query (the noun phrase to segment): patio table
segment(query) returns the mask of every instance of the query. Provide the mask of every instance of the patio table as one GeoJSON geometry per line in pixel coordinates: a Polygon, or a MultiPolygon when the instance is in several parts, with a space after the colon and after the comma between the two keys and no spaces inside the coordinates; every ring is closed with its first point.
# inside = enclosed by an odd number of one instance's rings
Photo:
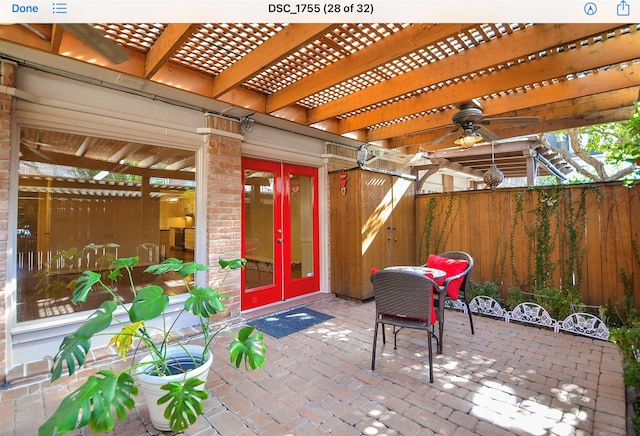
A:
{"type": "Polygon", "coordinates": [[[438,279],[442,278],[446,276],[446,272],[442,270],[434,268],[422,266],[392,266],[383,269],[388,270],[404,270],[411,271],[423,274],[432,276],[434,279],[438,279]]]}

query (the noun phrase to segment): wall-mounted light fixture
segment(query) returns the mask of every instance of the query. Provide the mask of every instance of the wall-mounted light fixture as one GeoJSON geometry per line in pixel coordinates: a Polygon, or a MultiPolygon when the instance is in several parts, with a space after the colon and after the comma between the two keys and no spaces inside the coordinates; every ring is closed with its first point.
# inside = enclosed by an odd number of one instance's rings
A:
{"type": "Polygon", "coordinates": [[[367,144],[363,144],[358,148],[356,156],[356,160],[358,164],[361,168],[364,166],[369,153],[369,152],[367,144]]]}
{"type": "Polygon", "coordinates": [[[397,172],[383,169],[375,168],[370,167],[366,165],[366,161],[370,153],[367,144],[361,144],[357,150],[356,157],[356,162],[360,168],[367,171],[390,175],[412,180],[414,181],[418,179],[415,175],[397,172]]]}

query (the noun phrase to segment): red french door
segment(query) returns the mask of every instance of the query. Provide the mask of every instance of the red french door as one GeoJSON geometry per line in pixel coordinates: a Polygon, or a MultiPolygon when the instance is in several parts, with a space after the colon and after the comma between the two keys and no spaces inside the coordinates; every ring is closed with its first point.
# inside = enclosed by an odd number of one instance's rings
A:
{"type": "Polygon", "coordinates": [[[317,168],[245,158],[243,162],[243,181],[244,187],[242,223],[243,255],[248,261],[247,266],[242,275],[241,309],[245,310],[285,300],[319,290],[319,241],[317,168]]]}

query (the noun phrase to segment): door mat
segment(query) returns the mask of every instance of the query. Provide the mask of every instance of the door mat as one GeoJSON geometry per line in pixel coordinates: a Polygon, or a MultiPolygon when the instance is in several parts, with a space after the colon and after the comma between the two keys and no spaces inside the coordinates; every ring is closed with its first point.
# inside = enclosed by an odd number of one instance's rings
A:
{"type": "Polygon", "coordinates": [[[299,307],[287,311],[266,316],[249,322],[248,324],[254,326],[259,330],[275,338],[281,338],[296,332],[301,331],[332,318],[332,316],[303,307],[299,307]]]}

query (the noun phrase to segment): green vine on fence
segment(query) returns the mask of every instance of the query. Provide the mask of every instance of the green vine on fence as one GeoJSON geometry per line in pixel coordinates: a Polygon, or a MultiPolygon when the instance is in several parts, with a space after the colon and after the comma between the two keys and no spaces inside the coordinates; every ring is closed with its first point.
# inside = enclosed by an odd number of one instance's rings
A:
{"type": "Polygon", "coordinates": [[[563,195],[563,210],[565,230],[562,234],[560,249],[560,253],[562,276],[561,288],[573,290],[581,290],[584,260],[586,253],[586,247],[584,243],[584,239],[586,222],[586,196],[587,188],[580,190],[580,202],[575,210],[571,190],[564,190],[563,195]]]}
{"type": "Polygon", "coordinates": [[[437,206],[437,202],[435,198],[431,197],[426,203],[425,208],[425,218],[423,223],[423,227],[421,235],[421,242],[420,246],[424,248],[422,261],[426,261],[428,254],[432,252],[431,249],[431,235],[433,234],[433,230],[435,219],[435,215],[437,206]]]}
{"type": "Polygon", "coordinates": [[[424,248],[422,252],[423,260],[426,260],[429,254],[434,253],[440,253],[444,250],[453,230],[459,208],[454,216],[454,206],[455,194],[449,193],[447,202],[443,208],[438,208],[438,202],[435,198],[431,198],[427,201],[424,222],[421,237],[421,244],[424,248]],[[437,236],[434,245],[431,245],[432,237],[435,233],[437,236]],[[442,223],[439,229],[436,229],[436,222],[442,223]]]}
{"type": "Polygon", "coordinates": [[[503,284],[504,282],[505,269],[506,255],[507,250],[506,243],[503,244],[502,235],[499,235],[496,244],[495,254],[493,259],[492,268],[492,278],[495,282],[499,284],[503,284]]]}
{"type": "Polygon", "coordinates": [[[571,190],[561,186],[541,187],[518,192],[515,196],[515,208],[510,237],[510,256],[512,272],[515,284],[524,291],[532,293],[536,290],[557,288],[569,291],[581,289],[584,262],[586,253],[585,239],[586,213],[586,193],[589,187],[582,188],[580,200],[577,204],[573,201],[571,190]],[[515,238],[519,224],[524,230],[528,252],[525,277],[520,280],[515,262],[515,238]],[[529,195],[536,197],[537,192],[537,199],[534,208],[526,212],[524,209],[525,199],[529,195]],[[554,272],[560,267],[561,283],[554,283],[554,272]],[[554,250],[558,250],[560,260],[556,262],[553,256],[554,250]],[[560,232],[561,224],[564,231],[560,232]]]}
{"type": "Polygon", "coordinates": [[[521,282],[518,276],[518,269],[515,263],[515,237],[519,219],[522,217],[523,209],[523,200],[524,192],[520,191],[514,195],[515,204],[515,208],[513,216],[513,220],[511,228],[510,239],[510,260],[512,272],[513,281],[516,286],[521,289],[523,287],[521,282]]]}
{"type": "Polygon", "coordinates": [[[536,289],[544,289],[554,287],[553,276],[556,266],[552,256],[556,243],[559,225],[558,200],[559,189],[557,187],[553,189],[538,189],[539,197],[539,202],[536,208],[532,212],[534,215],[534,221],[533,226],[526,229],[527,233],[535,242],[535,255],[534,284],[536,289]],[[552,221],[555,221],[555,226],[552,225],[552,221]]]}

